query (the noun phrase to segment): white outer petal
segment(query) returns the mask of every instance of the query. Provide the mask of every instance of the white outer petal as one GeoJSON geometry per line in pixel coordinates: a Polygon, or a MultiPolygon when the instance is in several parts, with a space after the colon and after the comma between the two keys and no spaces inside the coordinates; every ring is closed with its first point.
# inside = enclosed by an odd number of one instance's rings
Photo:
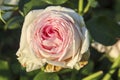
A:
{"type": "Polygon", "coordinates": [[[82,29],[82,32],[85,38],[82,45],[81,50],[81,54],[85,53],[88,49],[89,47],[89,41],[88,30],[84,27],[80,28],[82,29]]]}
{"type": "Polygon", "coordinates": [[[20,45],[20,49],[21,49],[29,45],[27,42],[27,30],[29,26],[30,28],[29,24],[30,26],[31,22],[33,22],[39,13],[43,11],[41,10],[34,10],[30,12],[29,12],[27,16],[26,15],[25,19],[22,30],[21,34],[20,45]]]}
{"type": "Polygon", "coordinates": [[[110,46],[106,46],[98,42],[95,42],[91,44],[92,47],[96,49],[100,52],[103,53],[103,52],[109,55],[111,58],[116,59],[120,54],[120,40],[118,40],[115,44],[110,46]]]}
{"type": "Polygon", "coordinates": [[[43,60],[41,60],[37,58],[36,57],[32,52],[29,47],[27,47],[23,50],[18,49],[20,50],[17,52],[17,56],[19,56],[18,59],[21,64],[26,67],[26,71],[28,71],[28,72],[33,70],[41,68],[45,63],[45,61],[43,60]]]}
{"type": "Polygon", "coordinates": [[[82,54],[80,54],[79,50],[78,52],[74,58],[70,60],[67,64],[68,67],[72,69],[75,65],[75,64],[81,60],[82,56],[82,54]]]}
{"type": "MultiPolygon", "coordinates": [[[[107,50],[106,46],[103,45],[97,42],[95,42],[91,44],[92,47],[98,50],[98,51],[103,53],[103,52],[107,51],[107,50]]],[[[110,49],[111,49],[111,48],[110,47],[110,49]]]]}
{"type": "Polygon", "coordinates": [[[21,37],[20,42],[20,47],[16,54],[18,57],[18,59],[21,64],[26,66],[26,70],[29,71],[33,71],[31,70],[37,69],[41,67],[45,64],[44,60],[37,59],[32,50],[29,43],[28,44],[27,37],[27,31],[29,26],[30,28],[29,24],[30,25],[32,21],[36,18],[38,14],[41,14],[39,13],[43,10],[34,10],[30,12],[29,12],[27,16],[25,18],[24,24],[23,25],[21,37]]]}

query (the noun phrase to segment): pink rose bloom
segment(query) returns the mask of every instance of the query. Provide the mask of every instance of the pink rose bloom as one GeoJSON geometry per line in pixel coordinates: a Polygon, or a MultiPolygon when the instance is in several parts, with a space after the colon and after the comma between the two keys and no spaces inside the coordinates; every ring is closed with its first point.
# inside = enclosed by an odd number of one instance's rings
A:
{"type": "MultiPolygon", "coordinates": [[[[44,64],[48,64],[61,67],[64,68],[75,68],[79,69],[81,67],[79,63],[82,59],[85,52],[86,53],[88,51],[89,43],[88,36],[88,32],[85,26],[82,16],[78,15],[76,12],[71,9],[58,6],[50,6],[43,10],[44,9],[38,10],[34,10],[30,11],[26,17],[23,25],[20,43],[20,47],[18,51],[17,52],[18,59],[20,63],[24,66],[25,66],[27,71],[30,71],[41,68],[42,67],[46,65],[44,64]]],[[[51,72],[55,71],[53,70],[54,71],[49,71],[51,72]]]]}

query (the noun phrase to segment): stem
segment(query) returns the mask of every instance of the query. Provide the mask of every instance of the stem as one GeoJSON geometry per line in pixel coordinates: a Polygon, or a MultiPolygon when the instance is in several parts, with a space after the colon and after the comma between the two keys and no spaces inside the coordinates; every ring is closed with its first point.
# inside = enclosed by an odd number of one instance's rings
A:
{"type": "Polygon", "coordinates": [[[6,4],[2,4],[5,6],[13,7],[17,7],[18,5],[6,4]]]}
{"type": "Polygon", "coordinates": [[[118,70],[118,80],[120,80],[120,67],[118,70]]]}
{"type": "Polygon", "coordinates": [[[120,56],[119,56],[112,65],[108,73],[104,76],[102,80],[110,80],[112,74],[115,72],[116,68],[118,68],[118,67],[120,63],[120,56]]]}
{"type": "Polygon", "coordinates": [[[83,9],[83,0],[79,0],[78,9],[78,13],[82,15],[83,9]]]}
{"type": "Polygon", "coordinates": [[[0,18],[5,25],[6,23],[6,22],[2,17],[2,10],[0,10],[0,18]]]}
{"type": "Polygon", "coordinates": [[[24,16],[23,12],[19,10],[19,12],[24,18],[24,16]]]}
{"type": "Polygon", "coordinates": [[[90,6],[90,2],[88,2],[87,5],[84,10],[83,13],[84,14],[89,10],[90,6]]]}
{"type": "Polygon", "coordinates": [[[82,79],[83,80],[99,80],[99,78],[103,75],[103,71],[99,71],[95,73],[94,73],[89,76],[82,79]]]}

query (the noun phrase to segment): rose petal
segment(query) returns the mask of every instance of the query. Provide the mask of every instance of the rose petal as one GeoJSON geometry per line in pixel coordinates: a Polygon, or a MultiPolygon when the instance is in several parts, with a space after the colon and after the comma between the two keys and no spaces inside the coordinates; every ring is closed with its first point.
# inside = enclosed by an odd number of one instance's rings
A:
{"type": "Polygon", "coordinates": [[[86,28],[82,17],[78,15],[75,11],[68,8],[66,8],[58,6],[50,6],[52,7],[48,7],[44,10],[34,10],[29,13],[28,14],[25,19],[25,20],[22,31],[20,43],[20,47],[17,53],[18,59],[22,65],[26,66],[26,70],[28,71],[32,71],[32,70],[41,68],[45,64],[47,63],[56,66],[60,66],[66,68],[71,68],[75,67],[76,63],[78,63],[81,59],[83,55],[88,49],[89,44],[88,37],[88,32],[86,28]]]}
{"type": "Polygon", "coordinates": [[[23,66],[26,67],[26,71],[28,71],[28,72],[33,70],[38,69],[45,64],[44,60],[38,59],[29,48],[30,47],[27,47],[22,50],[19,49],[17,53],[17,55],[19,58],[18,59],[23,66]]]}
{"type": "Polygon", "coordinates": [[[67,64],[68,67],[72,69],[75,65],[78,61],[79,62],[82,57],[82,54],[80,54],[79,50],[75,57],[70,60],[67,64]]]}
{"type": "Polygon", "coordinates": [[[25,21],[23,25],[21,37],[20,43],[20,47],[16,54],[18,56],[18,60],[19,60],[21,64],[25,65],[27,69],[27,71],[29,71],[40,68],[43,64],[44,66],[43,62],[42,62],[36,58],[34,54],[32,52],[30,48],[29,50],[30,44],[26,41],[28,41],[27,38],[28,40],[27,35],[27,30],[29,26],[29,24],[38,16],[36,15],[42,11],[43,10],[36,11],[38,10],[33,10],[35,11],[32,11],[26,16],[25,21]]]}
{"type": "Polygon", "coordinates": [[[88,49],[89,47],[89,41],[88,30],[84,27],[82,27],[82,32],[85,37],[83,42],[81,50],[81,54],[85,53],[88,49]]]}

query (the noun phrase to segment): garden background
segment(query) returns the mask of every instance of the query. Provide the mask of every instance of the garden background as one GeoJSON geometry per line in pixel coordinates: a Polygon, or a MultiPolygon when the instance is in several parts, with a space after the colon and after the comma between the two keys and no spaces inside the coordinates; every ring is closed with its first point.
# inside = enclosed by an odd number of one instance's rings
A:
{"type": "MultiPolygon", "coordinates": [[[[111,57],[111,55],[109,55],[109,52],[106,52],[106,49],[103,53],[102,49],[97,50],[91,45],[95,42],[97,42],[101,44],[105,47],[109,46],[113,46],[116,42],[120,40],[120,0],[0,0],[0,80],[120,80],[120,59],[119,55],[114,52],[111,57]],[[90,57],[87,65],[78,71],[77,70],[65,69],[61,71],[52,73],[46,73],[39,69],[31,72],[26,72],[25,69],[20,64],[17,59],[16,52],[18,50],[19,46],[20,37],[21,31],[25,16],[30,10],[37,9],[43,9],[47,7],[48,6],[58,6],[58,5],[73,9],[74,10],[79,14],[83,16],[86,24],[87,29],[89,30],[90,36],[90,57]],[[113,56],[117,55],[117,57],[113,56]]],[[[120,55],[120,51],[119,49],[119,53],[120,55]]]]}

